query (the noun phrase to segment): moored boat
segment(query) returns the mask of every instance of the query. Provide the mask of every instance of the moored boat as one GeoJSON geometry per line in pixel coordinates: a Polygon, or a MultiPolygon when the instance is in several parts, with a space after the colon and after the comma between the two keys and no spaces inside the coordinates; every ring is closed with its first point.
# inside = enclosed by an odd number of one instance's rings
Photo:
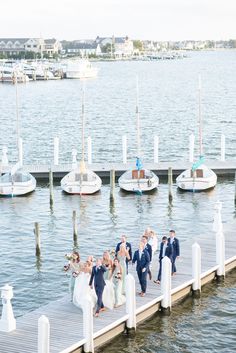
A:
{"type": "Polygon", "coordinates": [[[75,79],[92,78],[96,77],[98,72],[98,69],[91,64],[87,59],[80,59],[82,60],[73,61],[69,61],[65,69],[65,77],[69,79],[75,79]]]}

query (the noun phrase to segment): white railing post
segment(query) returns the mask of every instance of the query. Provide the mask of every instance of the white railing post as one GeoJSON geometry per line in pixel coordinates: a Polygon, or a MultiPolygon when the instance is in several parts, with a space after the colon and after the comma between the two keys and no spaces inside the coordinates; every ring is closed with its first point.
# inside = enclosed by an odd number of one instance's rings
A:
{"type": "Polygon", "coordinates": [[[192,276],[194,281],[192,285],[192,290],[195,295],[199,295],[201,291],[201,249],[198,243],[194,243],[192,246],[192,276]]]}
{"type": "Polygon", "coordinates": [[[18,155],[20,165],[22,166],[23,164],[23,142],[22,138],[19,138],[18,142],[18,146],[19,156],[18,155]]]}
{"type": "Polygon", "coordinates": [[[44,315],[41,315],[39,319],[38,320],[38,353],[49,353],[50,351],[50,326],[48,318],[44,315]]]}
{"type": "Polygon", "coordinates": [[[189,162],[191,162],[191,164],[194,160],[194,147],[195,137],[192,133],[189,137],[189,162]]]}
{"type": "Polygon", "coordinates": [[[122,137],[122,150],[123,160],[123,164],[127,164],[127,137],[128,136],[124,135],[122,137]]]}
{"type": "Polygon", "coordinates": [[[16,321],[14,317],[13,311],[11,303],[11,299],[13,298],[13,291],[12,287],[7,284],[5,286],[1,288],[2,308],[2,315],[0,321],[0,331],[6,332],[10,332],[16,329],[16,321]]]}
{"type": "Polygon", "coordinates": [[[76,149],[72,149],[72,169],[76,169],[77,167],[77,157],[76,159],[77,155],[77,150],[76,149]]]}
{"type": "Polygon", "coordinates": [[[60,138],[56,137],[54,139],[54,165],[59,165],[59,139],[60,138]]]}
{"type": "Polygon", "coordinates": [[[161,305],[162,311],[169,313],[171,309],[171,279],[172,265],[170,260],[166,255],[162,260],[161,282],[161,293],[163,294],[163,298],[161,302],[161,305]]]}
{"type": "Polygon", "coordinates": [[[225,161],[225,135],[223,134],[221,134],[221,161],[225,161]]]}
{"type": "Polygon", "coordinates": [[[159,138],[158,136],[154,136],[154,163],[158,163],[159,161],[159,138]]]}
{"type": "Polygon", "coordinates": [[[221,215],[222,203],[218,201],[217,201],[214,208],[215,212],[214,216],[213,229],[216,233],[216,263],[218,266],[217,272],[216,270],[217,277],[224,277],[225,275],[225,240],[223,232],[223,228],[221,215]]]}
{"type": "Polygon", "coordinates": [[[85,353],[93,353],[94,351],[93,329],[93,305],[92,300],[91,298],[87,298],[83,303],[83,331],[84,337],[86,341],[83,348],[85,353]]]}
{"type": "Polygon", "coordinates": [[[92,141],[90,135],[87,139],[87,149],[88,159],[88,163],[89,165],[92,164],[92,141]]]}
{"type": "Polygon", "coordinates": [[[126,323],[126,327],[128,332],[134,330],[136,330],[136,297],[135,280],[132,274],[127,274],[125,280],[126,300],[126,312],[129,316],[127,321],[126,323]]]}
{"type": "Polygon", "coordinates": [[[2,151],[2,166],[8,166],[8,158],[7,154],[8,150],[6,146],[3,146],[2,151]]]}

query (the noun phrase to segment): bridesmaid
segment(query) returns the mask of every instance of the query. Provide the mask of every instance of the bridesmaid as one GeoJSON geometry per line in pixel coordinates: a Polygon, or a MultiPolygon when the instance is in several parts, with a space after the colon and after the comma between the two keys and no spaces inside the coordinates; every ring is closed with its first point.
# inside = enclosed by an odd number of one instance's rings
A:
{"type": "Polygon", "coordinates": [[[104,280],[109,280],[111,279],[112,271],[113,262],[110,256],[110,255],[109,251],[106,251],[103,253],[102,264],[105,266],[107,270],[104,274],[104,280]]]}
{"type": "Polygon", "coordinates": [[[70,284],[69,289],[70,287],[71,300],[73,300],[73,295],[75,283],[76,276],[77,277],[81,270],[80,257],[79,253],[77,251],[73,251],[70,257],[70,259],[67,265],[64,266],[64,271],[69,271],[69,269],[71,273],[70,284]]]}
{"type": "Polygon", "coordinates": [[[117,258],[119,261],[120,265],[122,269],[122,279],[121,277],[122,285],[122,294],[125,294],[125,279],[127,271],[126,263],[126,259],[129,260],[130,260],[130,258],[128,250],[126,249],[126,245],[122,243],[120,246],[120,250],[117,253],[117,258]]]}
{"type": "Polygon", "coordinates": [[[125,297],[122,293],[122,273],[123,271],[118,259],[116,258],[115,257],[112,269],[112,277],[114,286],[115,296],[115,305],[113,306],[117,307],[125,303],[125,297]]]}

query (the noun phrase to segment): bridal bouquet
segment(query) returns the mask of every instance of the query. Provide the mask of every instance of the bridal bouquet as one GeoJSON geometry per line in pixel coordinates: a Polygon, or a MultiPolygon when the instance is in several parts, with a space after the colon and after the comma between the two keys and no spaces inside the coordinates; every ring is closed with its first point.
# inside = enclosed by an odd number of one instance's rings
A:
{"type": "Polygon", "coordinates": [[[115,258],[115,253],[116,255],[115,250],[116,249],[111,249],[109,252],[111,257],[115,258]]]}
{"type": "Polygon", "coordinates": [[[74,260],[76,260],[78,256],[74,253],[70,253],[72,254],[65,254],[65,258],[69,261],[74,260]]]}

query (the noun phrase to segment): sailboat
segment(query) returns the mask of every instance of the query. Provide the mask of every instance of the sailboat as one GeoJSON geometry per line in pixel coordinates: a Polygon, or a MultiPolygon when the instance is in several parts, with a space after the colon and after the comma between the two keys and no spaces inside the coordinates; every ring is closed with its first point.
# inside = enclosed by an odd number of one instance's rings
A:
{"type": "Polygon", "coordinates": [[[69,194],[77,194],[81,195],[88,194],[93,194],[100,190],[102,183],[101,178],[95,173],[87,168],[85,164],[84,155],[84,124],[85,126],[84,119],[84,90],[83,88],[82,99],[82,158],[78,167],[77,163],[75,167],[71,172],[64,176],[61,182],[61,186],[62,190],[69,194]]]}
{"type": "Polygon", "coordinates": [[[149,170],[143,168],[142,163],[140,157],[140,125],[139,108],[138,95],[139,97],[138,90],[138,81],[137,79],[136,88],[137,92],[136,103],[136,112],[137,134],[137,148],[136,167],[135,169],[129,170],[122,174],[118,181],[120,188],[126,191],[133,192],[140,194],[143,192],[147,192],[157,188],[159,183],[159,179],[156,174],[149,170]]]}
{"type": "Polygon", "coordinates": [[[199,93],[199,151],[200,153],[199,160],[192,164],[192,168],[188,169],[184,171],[176,178],[176,182],[178,187],[183,190],[190,191],[203,191],[212,188],[216,185],[217,181],[217,175],[208,167],[204,164],[205,160],[203,153],[202,123],[201,102],[201,79],[199,76],[199,89],[198,87],[199,93]]]}
{"type": "Polygon", "coordinates": [[[16,81],[16,124],[16,129],[18,153],[18,161],[12,168],[10,172],[6,173],[0,177],[0,196],[21,196],[30,193],[35,190],[36,186],[36,180],[30,173],[23,171],[21,151],[21,141],[19,131],[19,121],[18,100],[18,96],[17,79],[16,81]]]}

